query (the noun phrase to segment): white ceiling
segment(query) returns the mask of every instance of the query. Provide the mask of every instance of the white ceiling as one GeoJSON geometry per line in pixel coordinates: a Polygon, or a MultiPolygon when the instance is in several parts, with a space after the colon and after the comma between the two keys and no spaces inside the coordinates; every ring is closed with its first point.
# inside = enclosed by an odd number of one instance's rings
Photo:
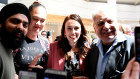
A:
{"type": "MultiPolygon", "coordinates": [[[[116,0],[116,3],[119,4],[123,4],[136,5],[140,5],[140,0],[116,0]]],[[[86,0],[84,1],[95,2],[105,2],[106,4],[107,0],[86,0]]]]}

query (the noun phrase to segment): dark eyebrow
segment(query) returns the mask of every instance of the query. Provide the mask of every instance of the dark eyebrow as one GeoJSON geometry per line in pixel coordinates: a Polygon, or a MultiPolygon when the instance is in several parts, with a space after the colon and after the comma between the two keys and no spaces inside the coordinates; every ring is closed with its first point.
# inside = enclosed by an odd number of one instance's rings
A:
{"type": "Polygon", "coordinates": [[[12,22],[17,21],[17,22],[21,22],[21,20],[17,18],[10,18],[9,20],[12,22]]]}
{"type": "Polygon", "coordinates": [[[25,21],[22,23],[29,24],[29,22],[25,22],[25,21]]]}
{"type": "MultiPolygon", "coordinates": [[[[14,23],[18,23],[22,22],[20,19],[16,18],[10,18],[9,20],[14,23]]],[[[28,24],[30,24],[26,21],[23,21],[23,23],[28,24]]]]}

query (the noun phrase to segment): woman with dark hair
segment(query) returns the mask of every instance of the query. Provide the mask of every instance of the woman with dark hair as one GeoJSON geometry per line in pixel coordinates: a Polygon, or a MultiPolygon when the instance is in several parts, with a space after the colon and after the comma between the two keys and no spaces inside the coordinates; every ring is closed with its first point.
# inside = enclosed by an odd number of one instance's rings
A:
{"type": "Polygon", "coordinates": [[[84,59],[88,51],[89,47],[88,39],[85,37],[87,37],[86,34],[86,30],[79,15],[75,14],[71,14],[71,15],[66,17],[63,23],[61,31],[61,35],[58,40],[59,41],[55,41],[55,42],[50,44],[49,56],[47,66],[47,68],[51,68],[51,69],[67,71],[68,73],[68,78],[72,78],[72,76],[79,76],[83,75],[84,69],[84,59]]]}

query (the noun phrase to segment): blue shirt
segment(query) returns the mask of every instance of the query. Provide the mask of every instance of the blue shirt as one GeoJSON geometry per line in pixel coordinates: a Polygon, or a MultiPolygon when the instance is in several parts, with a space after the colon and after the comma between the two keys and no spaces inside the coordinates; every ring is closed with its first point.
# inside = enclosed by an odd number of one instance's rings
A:
{"type": "Polygon", "coordinates": [[[96,79],[103,79],[104,72],[106,64],[107,61],[109,56],[110,56],[111,52],[112,49],[113,51],[114,46],[115,46],[119,43],[124,41],[127,39],[123,36],[124,35],[119,32],[116,37],[113,43],[106,53],[105,52],[105,56],[103,52],[103,47],[102,43],[100,39],[97,41],[96,45],[99,49],[99,56],[97,66],[96,75],[96,79]],[[120,38],[121,38],[121,39],[120,40],[120,38]]]}

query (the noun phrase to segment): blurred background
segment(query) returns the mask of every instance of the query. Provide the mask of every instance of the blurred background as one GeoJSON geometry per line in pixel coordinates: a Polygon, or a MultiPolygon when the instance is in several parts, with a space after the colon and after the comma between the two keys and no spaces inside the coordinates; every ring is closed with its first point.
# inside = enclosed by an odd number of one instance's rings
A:
{"type": "Polygon", "coordinates": [[[118,22],[121,29],[121,30],[125,31],[124,27],[127,27],[132,30],[132,36],[133,34],[133,30],[135,26],[139,26],[140,18],[140,0],[0,0],[0,9],[5,5],[11,3],[22,3],[26,5],[28,7],[35,1],[40,1],[47,9],[47,13],[46,18],[47,16],[47,21],[46,25],[44,29],[45,31],[49,31],[52,32],[52,38],[53,40],[58,36],[60,35],[62,24],[65,17],[66,16],[73,13],[78,14],[82,17],[82,20],[84,24],[86,27],[87,32],[89,37],[92,39],[96,38],[96,34],[95,36],[94,31],[92,24],[92,13],[94,9],[98,6],[103,5],[111,5],[116,13],[118,22]]]}

